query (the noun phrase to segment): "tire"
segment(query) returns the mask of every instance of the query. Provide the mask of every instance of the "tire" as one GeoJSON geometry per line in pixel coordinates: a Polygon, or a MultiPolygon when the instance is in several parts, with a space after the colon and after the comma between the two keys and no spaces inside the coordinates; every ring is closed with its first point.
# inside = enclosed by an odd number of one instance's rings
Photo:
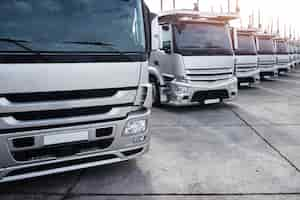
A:
{"type": "Polygon", "coordinates": [[[160,94],[160,89],[157,81],[154,77],[150,77],[150,83],[152,86],[152,105],[155,106],[159,106],[161,105],[160,94]]]}

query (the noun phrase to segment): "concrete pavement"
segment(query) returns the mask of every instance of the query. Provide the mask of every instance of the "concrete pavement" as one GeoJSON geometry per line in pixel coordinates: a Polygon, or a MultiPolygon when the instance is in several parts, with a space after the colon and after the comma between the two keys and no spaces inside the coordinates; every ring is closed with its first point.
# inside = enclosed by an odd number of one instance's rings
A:
{"type": "Polygon", "coordinates": [[[74,200],[85,199],[96,199],[117,200],[121,199],[160,200],[205,200],[259,200],[293,200],[300,199],[300,74],[300,70],[286,76],[264,82],[255,88],[242,88],[239,98],[232,102],[220,105],[198,106],[179,108],[166,107],[153,109],[151,129],[152,141],[150,152],[138,160],[62,174],[27,180],[19,182],[0,185],[0,200],[22,199],[29,200],[34,199],[53,200],[70,199],[74,200]]]}

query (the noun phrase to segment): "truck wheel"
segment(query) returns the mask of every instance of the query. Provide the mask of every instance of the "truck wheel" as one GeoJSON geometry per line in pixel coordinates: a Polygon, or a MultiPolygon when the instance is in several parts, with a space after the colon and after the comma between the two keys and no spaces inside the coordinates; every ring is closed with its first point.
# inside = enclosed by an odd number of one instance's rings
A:
{"type": "Polygon", "coordinates": [[[160,106],[161,104],[160,97],[160,93],[158,84],[155,78],[151,77],[150,78],[150,82],[152,86],[152,105],[155,106],[160,106]]]}

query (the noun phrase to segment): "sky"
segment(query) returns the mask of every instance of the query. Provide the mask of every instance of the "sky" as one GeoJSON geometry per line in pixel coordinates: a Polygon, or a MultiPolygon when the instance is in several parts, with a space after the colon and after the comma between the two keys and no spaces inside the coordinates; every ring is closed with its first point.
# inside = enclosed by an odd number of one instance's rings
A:
{"type": "MultiPolygon", "coordinates": [[[[242,21],[243,26],[247,26],[249,21],[249,17],[254,11],[255,17],[255,24],[258,24],[258,10],[261,10],[262,23],[267,29],[267,24],[271,24],[273,17],[274,31],[278,30],[277,29],[277,19],[279,16],[281,35],[284,35],[284,26],[286,26],[287,34],[288,36],[290,27],[293,33],[295,29],[296,35],[300,36],[300,0],[240,0],[241,15],[242,21]]],[[[211,11],[212,6],[215,12],[221,11],[221,6],[225,12],[228,6],[227,0],[199,0],[199,5],[200,11],[211,11]]],[[[176,0],[176,8],[193,8],[193,4],[197,1],[195,0],[176,0]]],[[[145,0],[151,11],[156,13],[160,11],[160,0],[145,0]]],[[[173,0],[163,0],[164,2],[163,6],[164,10],[168,10],[172,9],[172,5],[173,0]]],[[[230,0],[232,9],[236,8],[235,7],[235,0],[230,0]]]]}

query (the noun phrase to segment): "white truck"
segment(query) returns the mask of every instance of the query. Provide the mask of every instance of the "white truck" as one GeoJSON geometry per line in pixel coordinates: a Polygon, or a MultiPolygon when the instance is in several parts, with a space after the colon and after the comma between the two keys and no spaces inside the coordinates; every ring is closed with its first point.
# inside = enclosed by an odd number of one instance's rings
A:
{"type": "Polygon", "coordinates": [[[298,40],[297,39],[296,44],[297,58],[297,63],[295,64],[299,65],[300,63],[300,41],[298,40]]]}
{"type": "Polygon", "coordinates": [[[260,71],[260,75],[261,79],[263,79],[267,76],[272,77],[277,75],[276,60],[273,38],[274,37],[272,34],[264,33],[257,33],[256,36],[256,43],[258,54],[258,64],[260,71]]]}
{"type": "Polygon", "coordinates": [[[287,41],[286,39],[278,37],[277,37],[273,39],[274,41],[276,56],[276,67],[278,71],[279,76],[282,72],[285,73],[289,72],[291,65],[290,67],[289,51],[287,41]]]}
{"type": "Polygon", "coordinates": [[[295,41],[291,40],[290,39],[288,43],[289,49],[289,53],[291,66],[292,68],[296,67],[297,63],[297,50],[296,48],[295,41]]]}
{"type": "Polygon", "coordinates": [[[151,33],[148,19],[149,11],[141,0],[92,0],[88,1],[76,0],[60,1],[62,0],[40,1],[25,0],[19,1],[1,0],[0,5],[0,182],[5,182],[118,162],[138,157],[147,152],[150,139],[148,121],[150,115],[152,87],[148,82],[148,56],[150,52],[151,33]]]}
{"type": "Polygon", "coordinates": [[[162,103],[177,106],[201,103],[218,103],[224,100],[232,99],[238,95],[237,79],[235,75],[234,64],[234,54],[230,36],[229,21],[239,17],[234,15],[203,13],[197,11],[183,10],[175,10],[166,12],[158,16],[157,23],[153,23],[152,30],[153,36],[153,41],[155,40],[158,46],[157,51],[153,51],[150,60],[150,81],[153,87],[153,98],[154,104],[158,105],[162,103]]]}
{"type": "Polygon", "coordinates": [[[234,49],[235,53],[236,67],[236,73],[238,80],[239,84],[246,84],[250,85],[259,83],[260,79],[260,71],[258,67],[258,59],[256,47],[255,42],[255,38],[256,30],[254,29],[232,29],[232,36],[234,49]]]}

